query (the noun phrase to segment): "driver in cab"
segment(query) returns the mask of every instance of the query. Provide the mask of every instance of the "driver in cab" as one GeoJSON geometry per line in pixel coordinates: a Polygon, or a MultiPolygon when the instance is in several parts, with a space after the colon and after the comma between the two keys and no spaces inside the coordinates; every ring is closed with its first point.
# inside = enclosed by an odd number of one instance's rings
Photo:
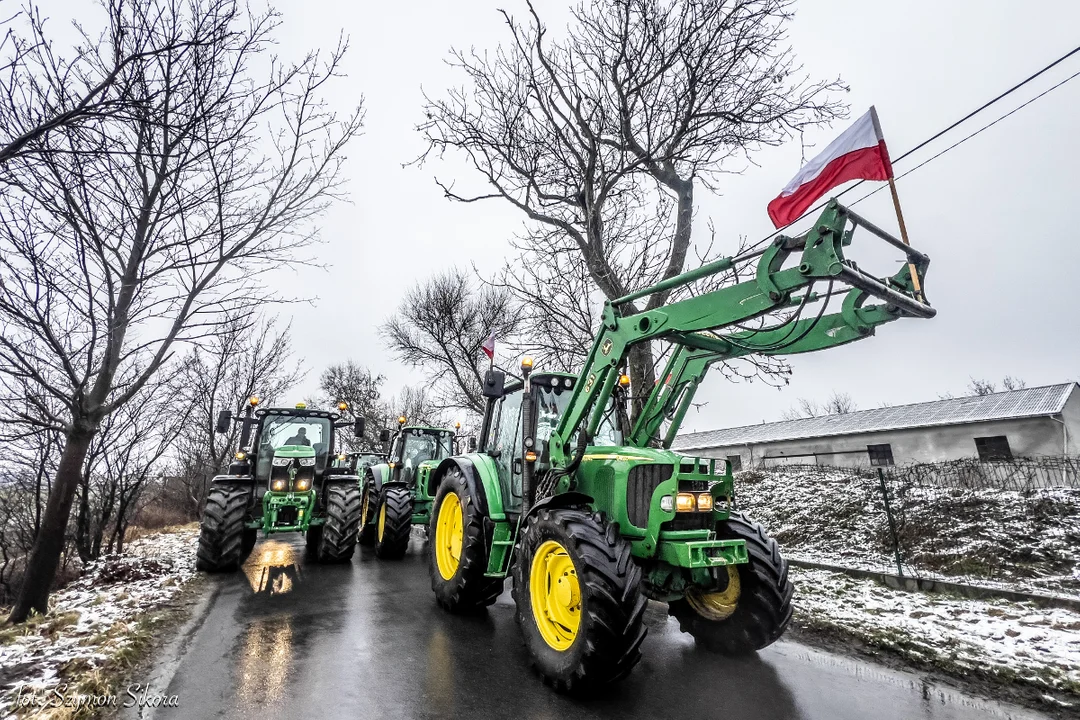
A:
{"type": "Polygon", "coordinates": [[[306,435],[306,428],[302,427],[297,430],[297,434],[289,438],[285,443],[285,445],[296,446],[296,445],[309,446],[312,444],[306,435]]]}

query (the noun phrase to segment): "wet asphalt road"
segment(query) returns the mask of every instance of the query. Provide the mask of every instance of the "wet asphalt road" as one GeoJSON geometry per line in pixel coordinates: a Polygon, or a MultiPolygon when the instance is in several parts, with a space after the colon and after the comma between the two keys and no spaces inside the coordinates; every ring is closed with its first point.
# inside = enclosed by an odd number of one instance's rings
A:
{"type": "Polygon", "coordinates": [[[783,640],[746,661],[733,661],[698,651],[659,604],[650,604],[643,659],[628,679],[605,697],[581,702],[554,694],[530,671],[514,620],[514,607],[507,591],[485,616],[453,617],[436,606],[430,588],[421,539],[415,533],[408,557],[400,563],[380,561],[366,548],[347,566],[304,565],[302,539],[282,536],[260,541],[242,572],[213,578],[207,606],[162,655],[151,681],[179,698],[179,708],[144,712],[143,717],[164,718],[519,718],[523,719],[572,718],[699,718],[801,720],[1036,718],[1040,715],[984,701],[926,683],[919,677],[783,640]]]}

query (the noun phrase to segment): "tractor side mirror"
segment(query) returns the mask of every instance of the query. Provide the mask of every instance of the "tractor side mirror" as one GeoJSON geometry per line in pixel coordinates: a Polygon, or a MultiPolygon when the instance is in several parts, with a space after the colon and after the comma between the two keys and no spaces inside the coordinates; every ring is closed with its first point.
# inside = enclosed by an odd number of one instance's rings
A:
{"type": "Polygon", "coordinates": [[[483,396],[489,398],[500,398],[504,395],[505,374],[500,370],[489,369],[485,373],[482,391],[483,396]]]}
{"type": "Polygon", "coordinates": [[[363,438],[365,431],[365,417],[357,417],[355,421],[353,426],[354,436],[358,438],[363,438]]]}
{"type": "Polygon", "coordinates": [[[218,434],[227,434],[229,431],[232,418],[232,413],[228,410],[221,410],[218,415],[215,429],[218,434]]]}
{"type": "Polygon", "coordinates": [[[475,436],[470,436],[468,440],[468,452],[472,453],[476,452],[477,448],[477,440],[475,436]]]}
{"type": "Polygon", "coordinates": [[[379,438],[378,438],[380,442],[389,442],[390,438],[390,430],[386,429],[382,429],[379,434],[379,438]]]}

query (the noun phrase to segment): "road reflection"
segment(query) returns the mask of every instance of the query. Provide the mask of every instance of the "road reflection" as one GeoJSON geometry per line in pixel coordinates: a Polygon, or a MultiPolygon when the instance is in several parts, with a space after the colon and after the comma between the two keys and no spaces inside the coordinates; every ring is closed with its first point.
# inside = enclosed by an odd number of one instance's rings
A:
{"type": "Polygon", "coordinates": [[[284,616],[256,621],[249,625],[244,636],[237,674],[238,678],[237,698],[240,706],[263,706],[280,701],[283,697],[290,669],[293,645],[292,617],[284,616]]]}
{"type": "Polygon", "coordinates": [[[266,594],[271,596],[287,594],[298,587],[302,578],[301,570],[295,548],[287,543],[270,539],[259,544],[243,566],[243,571],[253,592],[257,594],[266,594]]]}

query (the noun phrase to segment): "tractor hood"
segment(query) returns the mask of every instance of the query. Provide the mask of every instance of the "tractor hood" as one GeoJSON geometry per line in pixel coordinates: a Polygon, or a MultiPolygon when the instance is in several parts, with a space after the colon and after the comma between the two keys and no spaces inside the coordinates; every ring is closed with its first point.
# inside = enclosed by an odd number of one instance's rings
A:
{"type": "Polygon", "coordinates": [[[608,464],[623,464],[628,465],[651,464],[664,464],[669,465],[694,463],[698,458],[688,457],[669,450],[626,446],[588,446],[582,460],[608,464]]]}
{"type": "Polygon", "coordinates": [[[278,448],[274,451],[274,458],[314,458],[316,455],[314,448],[304,445],[286,445],[278,448]]]}

